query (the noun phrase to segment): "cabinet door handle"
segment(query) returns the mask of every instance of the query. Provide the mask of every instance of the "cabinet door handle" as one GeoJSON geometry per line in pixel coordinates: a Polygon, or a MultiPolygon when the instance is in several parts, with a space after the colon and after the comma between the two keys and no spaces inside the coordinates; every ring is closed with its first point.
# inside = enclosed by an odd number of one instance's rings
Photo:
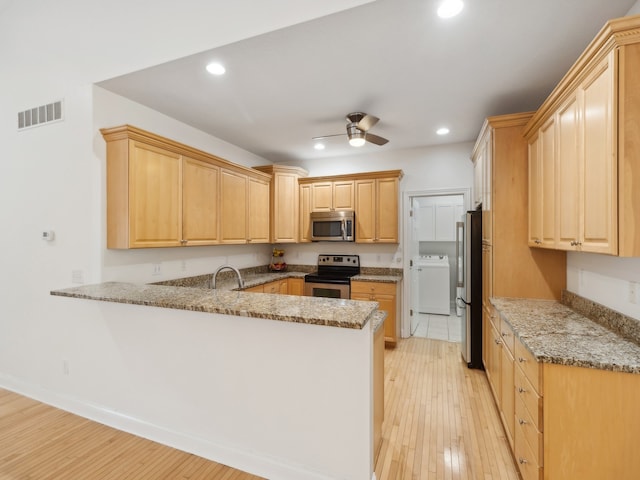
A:
{"type": "Polygon", "coordinates": [[[522,387],[518,387],[518,392],[521,393],[521,394],[526,392],[526,390],[522,387]]]}
{"type": "Polygon", "coordinates": [[[495,340],[494,338],[494,341],[496,345],[500,345],[502,343],[500,339],[496,338],[495,340]]]}
{"type": "Polygon", "coordinates": [[[540,240],[536,238],[534,241],[534,243],[539,245],[540,244],[542,243],[541,240],[540,240]]]}
{"type": "Polygon", "coordinates": [[[524,425],[528,422],[524,421],[526,420],[520,419],[518,421],[520,425],[524,425]]]}
{"type": "Polygon", "coordinates": [[[518,460],[521,465],[527,464],[529,462],[525,459],[520,457],[518,460]]]}
{"type": "Polygon", "coordinates": [[[509,336],[509,334],[505,332],[504,332],[500,334],[503,335],[501,336],[507,338],[505,337],[509,336]]]}
{"type": "Polygon", "coordinates": [[[521,363],[524,363],[526,360],[522,357],[518,357],[518,361],[521,363]]]}

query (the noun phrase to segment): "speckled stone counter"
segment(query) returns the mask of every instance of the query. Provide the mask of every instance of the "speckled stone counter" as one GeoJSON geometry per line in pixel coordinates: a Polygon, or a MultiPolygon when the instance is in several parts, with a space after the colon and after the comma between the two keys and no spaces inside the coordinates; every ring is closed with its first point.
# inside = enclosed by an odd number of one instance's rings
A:
{"type": "Polygon", "coordinates": [[[144,285],[116,282],[109,282],[101,284],[69,288],[51,291],[52,295],[131,304],[260,318],[290,322],[312,324],[355,329],[362,329],[377,311],[379,303],[314,297],[250,293],[239,291],[230,291],[161,285],[144,285]]]}
{"type": "Polygon", "coordinates": [[[383,275],[365,274],[361,274],[353,277],[352,278],[353,281],[363,281],[383,283],[397,283],[401,281],[403,277],[396,275],[383,275]]]}
{"type": "MultiPolygon", "coordinates": [[[[301,271],[271,272],[265,269],[258,270],[242,269],[241,273],[245,289],[264,284],[274,281],[289,278],[303,278],[307,274],[301,271]]],[[[212,274],[207,274],[198,276],[158,282],[153,285],[200,288],[209,289],[211,284],[212,274]]],[[[234,272],[229,270],[222,270],[217,277],[216,289],[226,291],[237,290],[239,289],[236,276],[234,272]]]]}
{"type": "Polygon", "coordinates": [[[375,333],[383,324],[387,316],[387,311],[377,310],[374,314],[371,319],[373,332],[375,333]]]}
{"type": "Polygon", "coordinates": [[[552,300],[501,298],[492,298],[491,303],[495,306],[502,318],[512,326],[515,334],[536,358],[540,362],[634,373],[640,373],[640,346],[630,339],[626,338],[615,332],[560,303],[552,300]]]}

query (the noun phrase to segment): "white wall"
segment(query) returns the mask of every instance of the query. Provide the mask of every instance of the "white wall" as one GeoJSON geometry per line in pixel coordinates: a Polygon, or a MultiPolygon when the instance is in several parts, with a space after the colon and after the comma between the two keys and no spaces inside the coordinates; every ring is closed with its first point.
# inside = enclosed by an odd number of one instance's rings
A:
{"type": "Polygon", "coordinates": [[[632,7],[627,14],[628,15],[633,15],[640,14],[640,1],[637,1],[632,7]]]}
{"type": "MultiPolygon", "coordinates": [[[[0,16],[0,106],[0,141],[4,153],[0,166],[0,220],[5,227],[0,244],[0,382],[18,382],[25,393],[38,396],[46,392],[69,400],[63,407],[72,409],[89,398],[94,384],[91,371],[105,368],[105,358],[118,358],[117,344],[97,357],[89,339],[99,338],[104,331],[87,316],[76,316],[48,294],[50,290],[70,285],[72,270],[83,272],[86,283],[125,277],[143,281],[149,279],[148,263],[167,262],[166,275],[183,266],[175,251],[161,250],[140,253],[108,252],[104,250],[104,151],[96,127],[106,123],[128,121],[135,117],[142,125],[158,127],[163,132],[200,145],[227,148],[214,139],[128,104],[123,112],[108,110],[109,99],[93,87],[93,83],[363,3],[359,0],[315,0],[303,2],[292,0],[245,0],[237,3],[224,0],[155,1],[151,9],[146,2],[79,0],[4,2],[0,16]],[[17,112],[61,99],[65,100],[65,121],[17,132],[17,112]],[[70,357],[83,366],[84,374],[63,376],[63,362],[70,357]],[[48,243],[39,239],[42,230],[55,230],[56,240],[48,243]]],[[[221,250],[195,248],[185,255],[187,269],[204,269],[210,255],[245,259],[244,252],[226,246],[221,250]]],[[[107,381],[117,370],[102,372],[107,381]]],[[[244,156],[237,162],[254,161],[244,156]]]]}

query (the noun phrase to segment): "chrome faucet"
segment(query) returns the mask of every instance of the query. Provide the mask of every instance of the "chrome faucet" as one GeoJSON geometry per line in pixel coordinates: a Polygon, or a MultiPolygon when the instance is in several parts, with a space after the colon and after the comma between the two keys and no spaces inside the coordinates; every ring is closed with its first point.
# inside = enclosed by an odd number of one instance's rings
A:
{"type": "Polygon", "coordinates": [[[238,286],[239,288],[243,288],[244,284],[243,280],[242,280],[240,271],[237,268],[230,265],[221,265],[212,276],[211,283],[211,289],[215,289],[216,287],[216,282],[217,276],[220,271],[224,269],[230,269],[234,271],[236,273],[238,281],[238,286]]]}

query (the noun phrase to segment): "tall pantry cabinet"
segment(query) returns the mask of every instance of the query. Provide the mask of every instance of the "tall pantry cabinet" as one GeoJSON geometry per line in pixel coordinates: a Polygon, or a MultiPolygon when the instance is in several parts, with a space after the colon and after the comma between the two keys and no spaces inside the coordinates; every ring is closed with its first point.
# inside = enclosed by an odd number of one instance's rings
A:
{"type": "Polygon", "coordinates": [[[493,296],[510,297],[560,299],[561,291],[566,287],[566,252],[529,248],[528,242],[528,145],[522,131],[533,113],[518,114],[490,117],[485,120],[472,154],[476,178],[481,179],[475,185],[481,185],[482,191],[479,196],[482,202],[483,236],[482,264],[483,270],[483,361],[496,402],[503,413],[503,421],[509,440],[513,445],[513,416],[503,412],[512,412],[514,407],[514,393],[508,372],[513,372],[513,357],[510,351],[504,349],[504,340],[501,325],[489,300],[493,296]]]}

